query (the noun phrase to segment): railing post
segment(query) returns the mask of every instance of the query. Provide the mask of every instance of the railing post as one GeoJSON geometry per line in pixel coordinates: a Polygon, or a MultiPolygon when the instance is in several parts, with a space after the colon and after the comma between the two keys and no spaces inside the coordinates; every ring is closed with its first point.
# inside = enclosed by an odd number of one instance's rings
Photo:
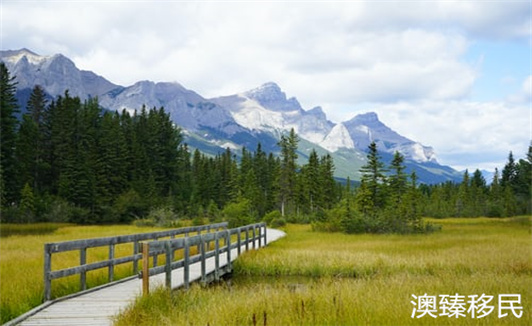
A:
{"type": "Polygon", "coordinates": [[[51,268],[51,245],[49,244],[45,244],[44,247],[44,300],[48,302],[51,298],[51,280],[50,276],[51,268]]]}
{"type": "Polygon", "coordinates": [[[114,279],[114,264],[112,260],[114,259],[115,247],[115,246],[116,245],[112,244],[110,245],[109,246],[109,256],[110,264],[108,268],[108,276],[109,282],[112,282],[114,279]]]}
{"type": "Polygon", "coordinates": [[[261,248],[262,246],[262,227],[260,224],[258,227],[258,247],[261,248]]]}
{"type": "Polygon", "coordinates": [[[246,239],[245,243],[246,241],[245,247],[246,245],[246,251],[249,251],[249,227],[247,226],[245,226],[246,234],[245,239],[246,239]]]}
{"type": "Polygon", "coordinates": [[[238,257],[241,253],[241,229],[239,226],[237,233],[237,251],[238,257]]]}
{"type": "Polygon", "coordinates": [[[142,252],[143,266],[142,270],[143,274],[142,276],[143,288],[143,294],[148,296],[149,292],[149,243],[147,242],[143,242],[142,245],[142,252]]]}
{"type": "Polygon", "coordinates": [[[226,230],[226,239],[227,257],[227,261],[228,271],[231,271],[232,268],[231,263],[231,242],[230,231],[228,230],[226,230]]]}
{"type": "MultiPolygon", "coordinates": [[[[210,241],[207,241],[207,251],[210,251],[210,241]]],[[[211,227],[210,224],[207,228],[207,233],[211,233],[211,227]]]]}
{"type": "Polygon", "coordinates": [[[264,232],[264,245],[266,246],[268,244],[267,241],[267,225],[265,224],[263,224],[264,232]]]}
{"type": "Polygon", "coordinates": [[[215,278],[218,282],[219,278],[219,234],[217,231],[215,234],[215,278]]]}
{"type": "MultiPolygon", "coordinates": [[[[87,290],[86,289],[86,272],[84,271],[83,270],[80,274],[80,285],[81,291],[87,290]]],[[[81,248],[80,251],[80,266],[85,265],[86,263],[86,248],[81,248]]]]}
{"type": "Polygon", "coordinates": [[[201,236],[200,240],[200,244],[201,264],[201,281],[205,286],[206,282],[206,260],[205,243],[204,238],[205,237],[201,236]]]}
{"type": "Polygon", "coordinates": [[[190,257],[189,238],[187,237],[185,238],[184,239],[184,285],[185,289],[189,289],[190,269],[190,257]]]}
{"type": "MultiPolygon", "coordinates": [[[[158,264],[158,252],[154,252],[153,257],[153,267],[156,267],[158,264]]],[[[158,239],[159,238],[155,237],[154,241],[158,241],[158,239]]]]}
{"type": "Polygon", "coordinates": [[[166,255],[165,264],[165,279],[166,287],[170,290],[172,286],[171,283],[171,276],[172,270],[171,266],[173,259],[172,250],[170,241],[166,241],[165,244],[165,251],[166,255]]]}
{"type": "Polygon", "coordinates": [[[252,225],[252,231],[253,245],[253,249],[256,249],[256,225],[252,225]]]}
{"type": "MultiPolygon", "coordinates": [[[[198,244],[197,247],[197,251],[199,254],[201,249],[200,248],[200,244],[198,244]]],[[[201,229],[199,229],[197,235],[200,236],[201,236],[201,229]]]]}
{"type": "Polygon", "coordinates": [[[133,261],[133,274],[138,274],[138,258],[136,257],[139,252],[139,243],[138,241],[134,241],[133,246],[134,244],[133,251],[134,258],[133,261]]]}

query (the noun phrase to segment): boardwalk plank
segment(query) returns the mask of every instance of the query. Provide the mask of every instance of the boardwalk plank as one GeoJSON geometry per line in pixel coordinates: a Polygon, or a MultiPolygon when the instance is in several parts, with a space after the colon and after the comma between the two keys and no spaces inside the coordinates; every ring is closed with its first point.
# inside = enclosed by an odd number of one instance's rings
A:
{"type": "MultiPolygon", "coordinates": [[[[138,296],[142,294],[142,279],[133,279],[128,281],[111,286],[62,301],[55,302],[18,324],[24,326],[47,326],[51,325],[58,326],[67,325],[71,326],[98,325],[107,326],[112,325],[112,318],[132,304],[138,296]]],[[[184,276],[183,267],[172,271],[172,287],[177,288],[183,286],[183,280],[184,276]]],[[[154,290],[158,287],[165,285],[165,273],[156,275],[150,277],[150,291],[154,290]]],[[[201,279],[201,262],[190,265],[190,282],[196,281],[201,279]]],[[[270,243],[284,236],[284,232],[272,229],[268,229],[268,235],[267,242],[270,243]]],[[[206,260],[206,270],[208,274],[214,272],[215,266],[215,258],[211,257],[206,260]]],[[[219,258],[220,267],[227,266],[227,254],[222,254],[219,258]]],[[[231,251],[231,261],[235,260],[239,254],[236,248],[231,251]]],[[[241,251],[245,253],[245,245],[241,247],[241,251]]],[[[254,246],[249,245],[250,249],[254,246]]]]}

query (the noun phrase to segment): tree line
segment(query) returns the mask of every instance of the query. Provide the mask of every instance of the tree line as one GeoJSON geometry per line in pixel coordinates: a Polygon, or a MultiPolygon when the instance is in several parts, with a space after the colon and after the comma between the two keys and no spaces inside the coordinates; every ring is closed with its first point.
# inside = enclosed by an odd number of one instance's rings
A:
{"type": "Polygon", "coordinates": [[[34,87],[21,118],[16,118],[20,110],[15,97],[16,83],[4,64],[0,64],[1,119],[0,184],[1,222],[31,222],[60,221],[78,223],[128,223],[140,219],[166,225],[180,219],[197,219],[197,223],[224,219],[235,225],[262,220],[281,224],[285,222],[312,222],[316,228],[352,232],[424,232],[431,227],[422,222],[421,216],[507,216],[530,213],[530,192],[532,155],[530,149],[526,160],[514,162],[512,154],[500,177],[497,172],[492,184],[488,186],[478,170],[471,176],[466,172],[461,184],[418,185],[415,175],[405,175],[404,156],[398,153],[387,168],[381,160],[375,143],[368,148],[367,164],[361,169],[362,179],[356,188],[350,180],[339,184],[334,178],[334,162],[330,155],[319,156],[313,149],[306,164],[298,165],[298,137],[294,130],[281,136],[278,155],[263,152],[260,142],[253,151],[243,148],[239,157],[228,149],[214,156],[208,156],[190,148],[184,143],[181,131],[162,108],[141,108],[132,114],[125,110],[121,113],[102,110],[97,99],[81,100],[66,93],[50,101],[41,87],[34,87]]]}
{"type": "Polygon", "coordinates": [[[466,170],[463,176],[462,182],[457,184],[449,182],[435,185],[421,185],[424,201],[424,212],[425,216],[442,217],[477,217],[481,216],[494,217],[505,217],[519,215],[532,215],[532,146],[529,146],[525,159],[515,160],[512,152],[509,153],[507,161],[501,174],[497,168],[489,185],[478,168],[472,175],[466,170]]]}
{"type": "Polygon", "coordinates": [[[308,165],[297,166],[297,136],[294,132],[281,136],[279,157],[264,152],[259,144],[253,153],[244,147],[239,158],[228,149],[215,156],[207,156],[196,150],[192,152],[183,141],[181,130],[175,126],[163,108],[143,108],[132,114],[125,110],[121,114],[102,110],[96,98],[83,101],[66,93],[49,102],[41,86],[34,87],[21,120],[17,118],[16,83],[3,64],[0,65],[2,101],[1,186],[2,222],[17,222],[67,221],[77,223],[126,223],[153,213],[157,216],[167,213],[183,218],[206,217],[217,220],[228,216],[248,220],[259,220],[272,211],[279,211],[282,216],[310,213],[317,210],[330,208],[338,199],[338,186],[334,178],[334,164],[330,155],[319,157],[315,151],[310,153],[308,165]]]}

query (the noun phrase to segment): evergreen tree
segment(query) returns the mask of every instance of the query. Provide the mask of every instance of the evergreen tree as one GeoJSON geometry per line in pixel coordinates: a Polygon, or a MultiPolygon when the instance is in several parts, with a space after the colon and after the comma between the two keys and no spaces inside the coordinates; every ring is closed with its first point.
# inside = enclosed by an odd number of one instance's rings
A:
{"type": "Polygon", "coordinates": [[[501,185],[503,188],[507,186],[509,186],[513,191],[516,186],[517,172],[518,172],[516,164],[513,155],[514,154],[510,151],[508,158],[508,160],[502,171],[501,181],[501,185]]]}
{"type": "Polygon", "coordinates": [[[304,201],[302,204],[309,204],[309,211],[313,212],[322,205],[322,201],[321,196],[323,193],[324,189],[321,188],[325,180],[320,176],[320,164],[317,152],[313,149],[309,156],[308,163],[302,167],[301,172],[302,177],[301,182],[302,196],[304,201]]]}
{"type": "Polygon", "coordinates": [[[377,146],[375,142],[372,142],[368,148],[369,150],[367,156],[367,165],[362,166],[360,170],[362,174],[361,181],[361,186],[357,194],[357,201],[360,205],[361,211],[366,214],[375,215],[379,209],[384,208],[385,198],[385,189],[386,181],[384,164],[381,160],[380,156],[377,150],[377,146]]]}
{"type": "Polygon", "coordinates": [[[10,205],[17,201],[20,189],[16,177],[17,164],[15,156],[15,150],[18,122],[15,114],[19,112],[19,109],[15,95],[16,93],[16,87],[15,76],[11,77],[6,65],[2,62],[0,62],[0,157],[0,173],[1,171],[0,196],[2,206],[10,205]]]}
{"type": "Polygon", "coordinates": [[[390,166],[390,169],[392,172],[388,179],[389,185],[389,198],[392,207],[397,207],[399,204],[404,193],[405,193],[407,186],[407,177],[404,171],[405,171],[406,167],[404,165],[404,156],[396,151],[393,159],[390,166]]]}
{"type": "Polygon", "coordinates": [[[18,132],[15,154],[18,163],[17,172],[18,183],[23,185],[28,184],[32,185],[32,188],[37,189],[38,177],[38,166],[39,160],[40,144],[39,140],[40,136],[38,125],[34,122],[29,114],[24,114],[18,132]]]}
{"type": "Polygon", "coordinates": [[[332,208],[339,200],[338,188],[336,187],[337,183],[334,177],[335,168],[333,159],[330,154],[326,154],[320,158],[320,166],[319,170],[320,176],[320,189],[322,190],[317,192],[319,207],[326,209],[332,208]]]}
{"type": "Polygon", "coordinates": [[[281,206],[281,212],[282,216],[285,216],[285,212],[287,205],[293,201],[296,187],[297,156],[297,150],[299,139],[293,128],[292,128],[288,136],[282,135],[278,145],[281,149],[281,167],[280,172],[279,187],[281,206]]]}

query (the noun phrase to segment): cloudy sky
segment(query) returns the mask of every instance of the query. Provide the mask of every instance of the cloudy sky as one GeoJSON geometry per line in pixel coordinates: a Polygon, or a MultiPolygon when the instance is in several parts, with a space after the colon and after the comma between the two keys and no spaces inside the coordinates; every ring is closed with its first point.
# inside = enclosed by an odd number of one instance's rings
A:
{"type": "Polygon", "coordinates": [[[79,68],[96,72],[115,83],[127,86],[139,80],[176,81],[206,97],[234,94],[274,80],[290,96],[295,96],[306,110],[321,105],[331,121],[339,122],[352,118],[357,113],[376,111],[383,122],[401,134],[435,148],[440,162],[458,169],[487,169],[502,168],[511,150],[517,158],[524,158],[532,136],[532,67],[531,63],[532,5],[529,1],[278,1],[19,1],[1,0],[1,50],[27,48],[41,55],[61,53],[72,59],[79,68]]]}

